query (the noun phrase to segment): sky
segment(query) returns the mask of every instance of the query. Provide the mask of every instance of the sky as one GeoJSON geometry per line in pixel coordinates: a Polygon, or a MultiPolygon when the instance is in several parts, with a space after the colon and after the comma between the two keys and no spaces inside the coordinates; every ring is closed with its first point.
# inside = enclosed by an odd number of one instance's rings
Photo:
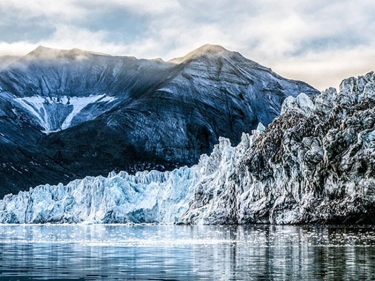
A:
{"type": "Polygon", "coordinates": [[[183,56],[189,52],[207,43],[220,45],[231,51],[238,51],[244,56],[272,69],[279,74],[287,78],[302,80],[322,91],[331,86],[337,88],[342,79],[352,76],[363,75],[375,69],[375,0],[369,0],[225,0],[62,0],[58,1],[48,0],[0,0],[0,55],[24,55],[41,45],[52,48],[65,49],[77,48],[116,55],[128,55],[140,58],[161,58],[165,60],[183,56]]]}

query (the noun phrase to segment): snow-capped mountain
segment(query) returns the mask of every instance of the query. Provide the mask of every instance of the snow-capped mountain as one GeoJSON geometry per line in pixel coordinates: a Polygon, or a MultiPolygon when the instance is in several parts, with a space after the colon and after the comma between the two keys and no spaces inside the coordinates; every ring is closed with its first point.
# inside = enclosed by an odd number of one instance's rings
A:
{"type": "Polygon", "coordinates": [[[112,173],[107,177],[89,177],[63,185],[53,186],[47,185],[14,195],[7,195],[0,203],[0,222],[8,223],[73,222],[100,223],[105,222],[154,222],[200,224],[228,224],[267,223],[284,224],[309,223],[375,223],[375,183],[375,74],[371,72],[364,76],[346,79],[341,83],[339,92],[331,88],[312,98],[303,93],[295,97],[289,97],[284,101],[281,114],[266,129],[260,124],[253,135],[243,134],[240,143],[235,147],[231,147],[229,139],[221,138],[210,156],[202,155],[198,164],[189,168],[183,167],[170,172],[141,172],[132,177],[125,172],[112,173]]]}
{"type": "Polygon", "coordinates": [[[39,127],[41,131],[48,134],[55,131],[60,131],[87,121],[91,120],[112,109],[116,103],[132,100],[132,92],[146,90],[154,84],[160,82],[170,72],[162,70],[169,70],[172,66],[168,63],[140,60],[129,57],[116,57],[84,51],[78,49],[66,50],[60,50],[50,49],[41,46],[1,72],[0,79],[0,90],[4,96],[13,101],[14,105],[31,123],[39,127]]]}
{"type": "Polygon", "coordinates": [[[105,175],[112,171],[125,170],[131,172],[147,169],[170,170],[176,167],[196,164],[203,153],[210,153],[220,136],[229,138],[234,145],[239,143],[242,132],[250,133],[260,122],[267,125],[280,113],[282,101],[288,96],[296,97],[301,91],[310,96],[318,92],[303,82],[284,79],[265,67],[245,58],[238,53],[229,51],[219,46],[206,45],[183,57],[167,62],[159,60],[141,60],[131,57],[119,57],[78,50],[58,50],[40,47],[7,67],[0,72],[0,145],[2,153],[0,157],[0,195],[21,190],[44,183],[56,184],[87,176],[105,175]]]}

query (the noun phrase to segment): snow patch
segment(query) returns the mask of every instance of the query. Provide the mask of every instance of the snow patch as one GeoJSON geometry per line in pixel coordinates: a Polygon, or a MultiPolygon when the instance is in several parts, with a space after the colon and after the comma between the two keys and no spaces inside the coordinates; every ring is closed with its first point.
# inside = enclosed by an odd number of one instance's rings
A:
{"type": "Polygon", "coordinates": [[[108,103],[113,102],[116,98],[104,94],[100,95],[91,95],[87,97],[76,97],[62,96],[61,98],[36,96],[17,98],[14,99],[18,104],[32,115],[40,126],[44,128],[43,132],[47,134],[69,128],[74,117],[78,115],[85,107],[91,104],[104,102],[108,103]],[[57,111],[61,114],[56,114],[56,111],[57,111]],[[57,106],[59,110],[56,110],[57,106]]]}
{"type": "Polygon", "coordinates": [[[73,106],[73,108],[72,112],[68,115],[64,121],[61,126],[61,130],[63,130],[69,127],[70,127],[72,121],[75,116],[80,113],[83,108],[90,104],[100,102],[111,102],[115,100],[115,98],[113,97],[107,96],[103,94],[103,95],[84,97],[72,97],[69,99],[69,103],[73,106]]]}

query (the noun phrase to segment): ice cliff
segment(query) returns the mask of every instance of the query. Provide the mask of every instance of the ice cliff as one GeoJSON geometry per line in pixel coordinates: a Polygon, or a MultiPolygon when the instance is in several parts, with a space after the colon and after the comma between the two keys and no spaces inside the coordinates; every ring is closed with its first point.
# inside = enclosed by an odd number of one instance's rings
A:
{"type": "Polygon", "coordinates": [[[27,192],[20,192],[17,196],[7,195],[0,203],[0,222],[5,223],[89,223],[122,223],[133,222],[137,223],[168,222],[178,221],[186,210],[189,202],[192,198],[194,191],[194,185],[198,178],[197,169],[184,167],[177,170],[162,173],[157,171],[145,172],[139,172],[134,176],[123,172],[109,174],[107,178],[103,177],[87,177],[82,180],[75,180],[65,186],[61,184],[54,186],[49,185],[39,186],[27,192]]]}
{"type": "Polygon", "coordinates": [[[31,189],[27,192],[21,192],[17,195],[7,195],[0,202],[0,223],[127,223],[131,222],[138,223],[178,223],[198,192],[197,186],[205,186],[210,183],[207,188],[213,191],[212,185],[224,177],[228,177],[233,173],[233,169],[244,152],[250,144],[251,136],[243,134],[241,142],[238,147],[231,147],[229,140],[224,138],[220,138],[220,143],[216,145],[210,157],[202,155],[199,164],[189,168],[183,167],[170,172],[149,171],[139,172],[131,176],[127,172],[111,173],[106,177],[87,177],[81,180],[76,180],[66,185],[42,185],[31,189]]]}
{"type": "Polygon", "coordinates": [[[118,222],[151,222],[201,224],[235,224],[258,223],[292,224],[301,223],[375,223],[375,76],[372,72],[360,77],[347,79],[342,82],[338,92],[331,88],[312,98],[302,93],[295,98],[289,97],[284,101],[280,117],[275,119],[266,129],[260,125],[253,135],[243,134],[241,141],[236,147],[232,147],[228,139],[221,138],[210,156],[202,155],[198,165],[188,168],[184,167],[170,172],[142,172],[132,176],[122,172],[104,177],[90,177],[72,182],[65,186],[40,186],[17,195],[7,195],[0,203],[0,223],[85,222],[101,223],[118,222]]]}
{"type": "Polygon", "coordinates": [[[331,88],[312,99],[301,93],[297,98],[287,98],[283,104],[281,116],[273,121],[265,131],[255,139],[232,170],[233,173],[220,177],[206,187],[199,185],[195,187],[195,198],[182,219],[184,223],[209,224],[234,223],[238,224],[253,223],[295,224],[302,223],[375,223],[375,217],[375,127],[375,92],[374,73],[372,72],[364,76],[344,80],[340,85],[339,92],[331,88]]]}

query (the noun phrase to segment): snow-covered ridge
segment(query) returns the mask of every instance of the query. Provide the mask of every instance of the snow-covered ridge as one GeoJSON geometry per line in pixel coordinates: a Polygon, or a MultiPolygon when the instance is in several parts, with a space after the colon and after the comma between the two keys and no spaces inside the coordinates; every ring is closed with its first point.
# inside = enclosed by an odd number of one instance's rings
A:
{"type": "Polygon", "coordinates": [[[26,59],[36,59],[40,58],[47,59],[55,59],[63,57],[71,57],[76,59],[79,60],[88,59],[86,58],[90,55],[101,55],[110,56],[107,54],[83,50],[76,48],[75,48],[68,50],[63,50],[50,48],[42,46],[38,46],[37,48],[25,56],[26,59]]]}
{"type": "MultiPolygon", "coordinates": [[[[19,98],[14,98],[15,103],[16,102],[34,117],[36,122],[44,129],[44,133],[49,133],[63,130],[71,126],[73,118],[80,114],[83,109],[91,104],[100,103],[112,103],[116,98],[103,94],[101,95],[91,95],[86,97],[64,96],[51,98],[35,95],[35,96],[19,98]]],[[[98,115],[103,112],[94,112],[98,115]]]]}

